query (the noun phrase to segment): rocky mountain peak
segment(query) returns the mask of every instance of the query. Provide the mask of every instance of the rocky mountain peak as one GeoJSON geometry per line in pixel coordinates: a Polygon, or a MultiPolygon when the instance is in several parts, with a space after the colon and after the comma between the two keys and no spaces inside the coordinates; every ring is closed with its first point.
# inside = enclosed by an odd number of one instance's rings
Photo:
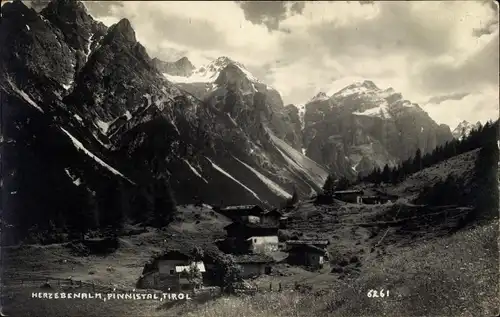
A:
{"type": "Polygon", "coordinates": [[[166,62],[161,60],[155,57],[152,61],[156,68],[162,73],[171,75],[176,76],[181,76],[186,77],[190,76],[195,68],[194,66],[187,57],[183,57],[178,60],[174,62],[166,62]]]}
{"type": "Polygon", "coordinates": [[[76,50],[81,50],[88,54],[90,49],[87,49],[88,43],[92,35],[97,32],[96,27],[99,24],[91,17],[83,3],[79,1],[69,0],[51,1],[41,12],[41,15],[47,19],[53,25],[60,29],[64,36],[64,40],[71,47],[76,50]]]}
{"type": "Polygon", "coordinates": [[[461,139],[469,135],[472,130],[476,129],[482,125],[479,121],[474,124],[471,123],[466,120],[463,120],[463,121],[459,123],[455,129],[452,132],[454,138],[461,139]]]}
{"type": "Polygon", "coordinates": [[[194,66],[189,59],[185,56],[174,62],[179,65],[186,66],[190,67],[192,69],[196,68],[194,66]]]}
{"type": "Polygon", "coordinates": [[[379,90],[377,89],[379,89],[375,84],[373,81],[369,80],[365,80],[365,82],[364,80],[362,84],[361,82],[361,86],[365,87],[369,89],[379,90]]]}
{"type": "Polygon", "coordinates": [[[123,17],[119,22],[115,24],[110,27],[108,33],[105,38],[105,41],[116,40],[123,43],[135,44],[137,42],[134,29],[133,29],[131,24],[129,20],[123,17]]]}
{"type": "Polygon", "coordinates": [[[2,6],[2,10],[1,10],[3,18],[15,15],[16,16],[21,16],[30,15],[34,17],[36,17],[36,12],[27,7],[23,2],[19,0],[15,0],[15,1],[7,3],[2,6]]]}
{"type": "Polygon", "coordinates": [[[322,92],[320,92],[313,97],[310,101],[310,102],[321,101],[328,100],[329,98],[326,93],[321,91],[322,92]]]}
{"type": "Polygon", "coordinates": [[[43,11],[48,12],[46,11],[51,11],[59,13],[61,15],[65,15],[65,19],[75,19],[82,16],[89,15],[88,11],[84,4],[80,1],[74,0],[56,0],[48,3],[48,4],[43,11]]]}

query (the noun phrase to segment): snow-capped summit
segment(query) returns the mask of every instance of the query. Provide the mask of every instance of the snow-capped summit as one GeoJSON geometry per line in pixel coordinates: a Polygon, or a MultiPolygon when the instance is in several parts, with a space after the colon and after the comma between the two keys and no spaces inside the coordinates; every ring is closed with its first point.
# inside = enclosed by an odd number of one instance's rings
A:
{"type": "Polygon", "coordinates": [[[237,62],[226,56],[221,56],[216,59],[208,64],[200,67],[194,70],[190,76],[180,76],[174,75],[167,73],[162,74],[170,81],[174,83],[212,83],[216,81],[222,71],[227,67],[233,65],[240,69],[249,80],[256,83],[260,83],[260,81],[248,71],[244,65],[238,62],[237,62]]]}
{"type": "Polygon", "coordinates": [[[465,120],[461,122],[457,125],[457,126],[452,132],[454,138],[458,139],[462,139],[466,137],[470,134],[473,129],[476,129],[482,125],[479,121],[475,124],[472,124],[465,120]]]}
{"type": "Polygon", "coordinates": [[[335,96],[345,96],[355,94],[373,93],[381,90],[370,80],[366,80],[362,82],[357,82],[350,85],[333,94],[335,96]]]}
{"type": "Polygon", "coordinates": [[[415,153],[417,146],[424,152],[431,151],[437,146],[451,139],[451,132],[447,126],[441,127],[421,108],[416,104],[404,99],[402,94],[398,93],[392,88],[380,88],[373,81],[365,80],[347,85],[339,91],[338,86],[324,94],[318,94],[305,106],[304,125],[304,146],[307,150],[308,157],[344,175],[351,173],[368,172],[375,167],[382,168],[388,162],[394,163],[406,159],[415,153]]]}

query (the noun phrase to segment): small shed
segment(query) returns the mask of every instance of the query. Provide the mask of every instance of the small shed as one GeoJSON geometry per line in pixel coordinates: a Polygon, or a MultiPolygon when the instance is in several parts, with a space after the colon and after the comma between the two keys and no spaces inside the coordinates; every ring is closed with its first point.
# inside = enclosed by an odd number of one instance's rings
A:
{"type": "Polygon", "coordinates": [[[241,274],[243,278],[249,278],[258,276],[264,274],[271,274],[271,266],[274,262],[274,259],[272,257],[262,254],[243,254],[239,255],[233,256],[235,263],[240,266],[241,270],[241,274]]]}
{"type": "Polygon", "coordinates": [[[344,190],[342,191],[335,191],[333,196],[337,199],[345,202],[356,203],[362,203],[363,190],[344,190]]]}
{"type": "Polygon", "coordinates": [[[142,275],[138,282],[138,288],[148,288],[164,290],[173,290],[190,289],[191,286],[187,278],[188,273],[192,270],[199,270],[202,276],[206,273],[205,265],[201,259],[194,259],[189,252],[178,250],[170,250],[153,259],[145,265],[142,275]]]}
{"type": "Polygon", "coordinates": [[[325,262],[327,258],[325,249],[320,248],[313,245],[305,244],[300,245],[295,245],[289,248],[288,251],[289,255],[287,259],[288,263],[292,265],[302,265],[311,267],[316,268],[321,268],[325,262]]]}
{"type": "Polygon", "coordinates": [[[235,205],[231,206],[227,206],[219,209],[219,213],[220,213],[234,221],[248,220],[250,216],[251,217],[256,217],[260,218],[262,214],[267,210],[258,205],[235,205]]]}
{"type": "Polygon", "coordinates": [[[223,228],[227,231],[227,237],[225,243],[222,245],[229,246],[234,250],[230,253],[246,252],[248,251],[259,252],[276,251],[278,248],[278,231],[279,227],[276,225],[256,223],[245,223],[235,222],[223,228]]]}

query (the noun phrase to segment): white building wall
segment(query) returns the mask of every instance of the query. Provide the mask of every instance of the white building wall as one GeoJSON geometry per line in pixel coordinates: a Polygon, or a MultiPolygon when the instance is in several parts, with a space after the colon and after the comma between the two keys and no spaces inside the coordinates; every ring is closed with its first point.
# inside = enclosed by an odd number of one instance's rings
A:
{"type": "Polygon", "coordinates": [[[160,274],[164,274],[171,275],[171,271],[172,269],[175,275],[175,268],[176,266],[185,265],[187,264],[186,261],[178,260],[159,260],[158,263],[158,270],[160,274]]]}
{"type": "Polygon", "coordinates": [[[279,241],[277,236],[255,236],[248,239],[251,243],[250,249],[254,251],[255,252],[264,252],[277,251],[278,249],[278,245],[279,241]]]}

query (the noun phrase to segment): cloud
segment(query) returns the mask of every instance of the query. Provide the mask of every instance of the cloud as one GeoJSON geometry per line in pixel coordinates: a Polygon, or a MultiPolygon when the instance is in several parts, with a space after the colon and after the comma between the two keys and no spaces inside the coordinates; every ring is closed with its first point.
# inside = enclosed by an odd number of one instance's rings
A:
{"type": "Polygon", "coordinates": [[[431,91],[452,92],[457,91],[468,91],[468,92],[481,90],[485,85],[498,87],[499,83],[499,79],[497,70],[499,69],[499,36],[498,31],[490,35],[484,35],[477,39],[477,49],[471,52],[469,56],[461,59],[449,58],[429,62],[421,68],[418,84],[424,89],[431,91]]]}
{"type": "Polygon", "coordinates": [[[429,113],[429,115],[439,123],[443,123],[447,124],[453,129],[457,126],[459,122],[465,120],[472,123],[479,121],[484,122],[488,120],[495,120],[499,118],[499,98],[498,89],[491,88],[478,93],[468,95],[461,99],[456,100],[450,99],[443,101],[438,104],[430,103],[423,105],[422,108],[429,113]]]}
{"type": "Polygon", "coordinates": [[[166,1],[148,2],[128,1],[99,7],[87,4],[93,15],[109,24],[128,17],[136,31],[138,40],[147,48],[150,55],[166,60],[174,60],[186,55],[197,67],[221,55],[228,56],[246,65],[255,75],[281,92],[285,103],[303,104],[319,91],[329,91],[351,83],[350,80],[371,79],[381,88],[392,87],[414,102],[429,106],[437,121],[447,122],[446,107],[459,111],[457,115],[467,119],[473,111],[482,110],[473,114],[491,115],[494,111],[483,111],[489,99],[489,107],[496,110],[498,105],[489,93],[498,90],[498,12],[490,1],[396,2],[363,2],[311,1],[264,2],[260,1],[220,2],[215,1],[185,2],[166,1]],[[450,100],[435,104],[428,100],[454,94],[468,95],[460,100],[450,100]]]}
{"type": "Polygon", "coordinates": [[[289,16],[302,13],[305,5],[304,1],[271,1],[267,2],[247,1],[236,1],[242,9],[247,20],[255,24],[264,24],[270,31],[278,29],[280,22],[289,16]]]}
{"type": "Polygon", "coordinates": [[[436,104],[436,105],[448,100],[461,100],[465,97],[469,95],[469,93],[452,93],[454,94],[447,95],[435,96],[430,98],[427,103],[430,104],[436,104]]]}

